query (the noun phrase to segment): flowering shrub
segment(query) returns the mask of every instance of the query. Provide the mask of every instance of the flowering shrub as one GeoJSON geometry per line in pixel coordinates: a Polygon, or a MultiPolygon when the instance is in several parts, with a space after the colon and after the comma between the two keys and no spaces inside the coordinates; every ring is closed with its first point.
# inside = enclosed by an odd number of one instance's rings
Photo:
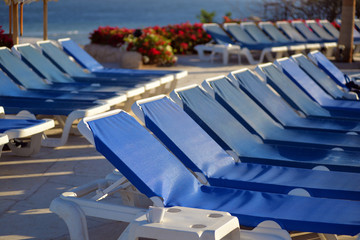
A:
{"type": "Polygon", "coordinates": [[[133,34],[134,30],[132,29],[121,28],[115,27],[105,26],[107,27],[100,27],[90,34],[90,37],[91,43],[101,44],[110,45],[115,47],[119,47],[125,43],[124,38],[131,34],[133,34]]]}
{"type": "Polygon", "coordinates": [[[161,28],[157,26],[152,28],[158,33],[171,40],[171,45],[173,48],[175,53],[184,54],[190,53],[194,53],[194,47],[199,44],[203,44],[209,42],[211,39],[210,35],[205,32],[202,28],[202,24],[200,23],[191,24],[189,22],[180,24],[172,25],[168,25],[161,28]]]}
{"type": "Polygon", "coordinates": [[[197,24],[183,23],[184,24],[170,25],[163,27],[156,26],[143,29],[142,33],[133,29],[120,28],[116,27],[100,27],[90,34],[91,43],[112,45],[110,46],[119,47],[127,43],[127,50],[134,50],[140,52],[144,57],[144,63],[148,63],[167,64],[174,63],[175,60],[174,53],[182,54],[193,53],[195,45],[209,42],[211,38],[202,28],[202,24],[196,23],[197,24]],[[160,47],[160,43],[164,43],[164,46],[160,47]]]}
{"type": "Polygon", "coordinates": [[[13,42],[11,38],[8,34],[4,34],[4,29],[3,31],[1,24],[0,27],[0,46],[7,46],[5,47],[11,48],[13,46],[13,42]]]}
{"type": "Polygon", "coordinates": [[[151,29],[144,29],[139,37],[137,37],[132,34],[128,35],[124,40],[127,44],[127,50],[131,50],[136,51],[142,54],[143,58],[143,62],[146,64],[171,65],[176,62],[176,57],[174,56],[172,48],[170,44],[170,40],[169,40],[158,34],[157,34],[155,30],[151,29]]]}

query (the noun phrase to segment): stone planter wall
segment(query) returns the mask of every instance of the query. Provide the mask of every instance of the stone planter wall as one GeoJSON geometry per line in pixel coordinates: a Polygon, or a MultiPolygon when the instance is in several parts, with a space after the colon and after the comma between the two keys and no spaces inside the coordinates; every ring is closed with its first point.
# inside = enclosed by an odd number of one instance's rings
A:
{"type": "Polygon", "coordinates": [[[140,53],[136,52],[129,51],[129,52],[124,50],[120,48],[116,48],[111,46],[106,45],[92,44],[88,44],[84,46],[85,51],[87,52],[98,61],[102,63],[118,63],[120,68],[138,69],[142,67],[142,57],[140,53]]]}

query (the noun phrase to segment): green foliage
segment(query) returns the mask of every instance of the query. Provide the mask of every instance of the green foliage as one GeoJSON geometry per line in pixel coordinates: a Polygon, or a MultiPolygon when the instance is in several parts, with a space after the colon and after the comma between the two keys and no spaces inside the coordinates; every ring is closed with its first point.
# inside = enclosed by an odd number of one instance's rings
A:
{"type": "Polygon", "coordinates": [[[213,22],[213,18],[214,18],[216,14],[215,11],[211,12],[209,12],[203,9],[201,9],[200,15],[196,15],[197,19],[199,19],[201,23],[211,23],[213,22]]]}

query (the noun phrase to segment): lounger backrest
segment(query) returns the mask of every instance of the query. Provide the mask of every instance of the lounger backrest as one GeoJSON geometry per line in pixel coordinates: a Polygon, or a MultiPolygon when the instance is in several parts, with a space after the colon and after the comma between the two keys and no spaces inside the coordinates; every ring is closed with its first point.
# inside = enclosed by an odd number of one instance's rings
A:
{"type": "Polygon", "coordinates": [[[315,21],[313,20],[307,20],[306,22],[309,27],[321,38],[324,40],[329,41],[336,41],[336,39],[331,35],[322,27],[315,21]]]}
{"type": "Polygon", "coordinates": [[[297,42],[301,42],[302,43],[307,41],[290,23],[286,21],[279,21],[276,23],[279,28],[280,29],[281,29],[288,38],[292,40],[297,42]]]}
{"type": "Polygon", "coordinates": [[[0,95],[10,96],[8,95],[15,96],[20,96],[22,92],[22,91],[9,77],[5,75],[3,71],[0,70],[0,95]]]}
{"type": "Polygon", "coordinates": [[[242,90],[235,86],[230,82],[228,78],[225,77],[209,82],[214,90],[216,97],[222,104],[222,105],[236,116],[237,119],[245,121],[254,131],[264,138],[271,132],[275,132],[283,128],[280,124],[276,123],[267,113],[248,96],[242,90]]]}
{"type": "Polygon", "coordinates": [[[318,84],[329,94],[333,97],[336,98],[342,98],[345,96],[345,92],[340,89],[339,88],[337,84],[324,72],[303,55],[299,54],[300,55],[295,55],[291,57],[300,67],[303,70],[318,84]]]}
{"type": "Polygon", "coordinates": [[[293,60],[289,59],[281,59],[276,61],[276,64],[280,65],[282,69],[283,72],[305,92],[307,92],[311,98],[312,97],[316,102],[323,103],[324,100],[330,100],[333,98],[323,91],[324,90],[310,78],[293,60]]]}
{"type": "Polygon", "coordinates": [[[223,107],[218,102],[197,86],[193,88],[180,91],[178,93],[184,105],[184,110],[217,142],[226,150],[231,149],[238,153],[240,155],[246,155],[248,151],[253,151],[259,148],[259,144],[252,134],[234,117],[223,107]]]}
{"type": "Polygon", "coordinates": [[[195,172],[201,172],[210,177],[215,173],[225,167],[230,166],[235,164],[234,160],[190,117],[176,104],[166,97],[164,98],[140,104],[143,113],[145,118],[145,126],[154,133],[169,149],[176,156],[190,169],[195,172]]]}
{"type": "Polygon", "coordinates": [[[280,96],[275,94],[266,84],[266,83],[261,80],[253,73],[249,70],[234,73],[235,79],[234,83],[238,84],[240,88],[250,96],[252,96],[254,100],[257,100],[257,103],[263,105],[266,110],[276,118],[278,114],[291,118],[297,118],[298,116],[296,112],[280,96]]]}
{"type": "Polygon", "coordinates": [[[16,46],[17,51],[19,51],[23,60],[35,71],[41,76],[44,78],[53,82],[60,82],[65,83],[74,82],[74,80],[63,73],[53,64],[44,56],[39,51],[29,44],[25,45],[20,45],[16,46]]]}
{"type": "Polygon", "coordinates": [[[232,44],[233,45],[235,44],[226,33],[219,25],[215,24],[203,24],[203,28],[211,37],[215,42],[219,44],[226,45],[232,44]]]}
{"type": "Polygon", "coordinates": [[[102,154],[142,193],[149,197],[157,196],[164,198],[164,205],[173,198],[181,198],[194,193],[199,189],[200,184],[190,172],[157,140],[132,117],[123,111],[118,114],[106,117],[88,122],[90,128],[94,137],[96,149],[102,154]]]}
{"type": "Polygon", "coordinates": [[[329,21],[325,19],[326,20],[321,20],[319,21],[320,23],[324,28],[327,31],[334,37],[337,39],[339,38],[340,34],[339,30],[334,27],[329,21]]]}
{"type": "Polygon", "coordinates": [[[242,26],[245,30],[247,32],[258,42],[264,44],[270,44],[274,42],[259,28],[258,27],[255,23],[251,22],[243,22],[245,23],[241,23],[241,28],[242,26]]]}
{"type": "Polygon", "coordinates": [[[287,38],[284,34],[280,32],[281,31],[272,24],[274,23],[268,22],[261,22],[259,25],[263,30],[267,34],[275,41],[281,43],[287,43],[291,42],[291,40],[287,38]]]}
{"type": "Polygon", "coordinates": [[[105,68],[102,65],[91,56],[83,49],[73,41],[70,39],[60,39],[59,42],[62,46],[64,51],[71,56],[82,66],[87,69],[91,72],[105,68]]]}
{"type": "Polygon", "coordinates": [[[248,44],[253,45],[258,43],[243,29],[241,27],[239,24],[224,24],[224,27],[229,34],[233,36],[235,40],[239,42],[240,44],[244,45],[248,44]]]}
{"type": "Polygon", "coordinates": [[[345,75],[329,60],[327,59],[325,55],[318,51],[313,51],[308,54],[308,57],[320,68],[336,82],[341,86],[344,87],[346,83],[345,75]]]}
{"type": "Polygon", "coordinates": [[[84,76],[84,77],[88,76],[78,64],[70,60],[69,56],[51,42],[49,41],[41,41],[43,42],[38,42],[38,44],[41,48],[43,52],[44,55],[55,65],[64,72],[70,75],[71,76],[84,76]]]}
{"type": "Polygon", "coordinates": [[[259,67],[264,73],[266,77],[267,82],[293,107],[302,111],[308,115],[317,115],[330,116],[327,110],[323,109],[320,105],[315,102],[293,82],[273,64],[267,64],[259,67]]]}
{"type": "Polygon", "coordinates": [[[313,32],[301,21],[292,21],[292,25],[308,40],[306,41],[315,42],[322,42],[322,39],[319,37],[313,32]]]}
{"type": "Polygon", "coordinates": [[[23,85],[26,88],[42,88],[46,85],[40,77],[34,72],[22,61],[17,57],[12,54],[9,49],[4,47],[0,48],[0,66],[4,72],[19,84],[23,85]]]}

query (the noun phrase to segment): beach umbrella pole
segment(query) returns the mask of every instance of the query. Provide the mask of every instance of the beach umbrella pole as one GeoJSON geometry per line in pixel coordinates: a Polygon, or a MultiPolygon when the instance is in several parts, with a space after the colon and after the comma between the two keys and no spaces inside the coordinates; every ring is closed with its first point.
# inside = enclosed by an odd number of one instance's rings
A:
{"type": "Polygon", "coordinates": [[[47,30],[48,19],[47,0],[43,0],[43,19],[44,17],[43,22],[43,39],[46,40],[48,39],[48,35],[47,30]]]}
{"type": "Polygon", "coordinates": [[[13,28],[13,32],[12,37],[14,45],[19,43],[19,39],[18,32],[19,32],[18,27],[18,17],[19,19],[18,12],[18,3],[12,3],[12,10],[13,28]]]}

